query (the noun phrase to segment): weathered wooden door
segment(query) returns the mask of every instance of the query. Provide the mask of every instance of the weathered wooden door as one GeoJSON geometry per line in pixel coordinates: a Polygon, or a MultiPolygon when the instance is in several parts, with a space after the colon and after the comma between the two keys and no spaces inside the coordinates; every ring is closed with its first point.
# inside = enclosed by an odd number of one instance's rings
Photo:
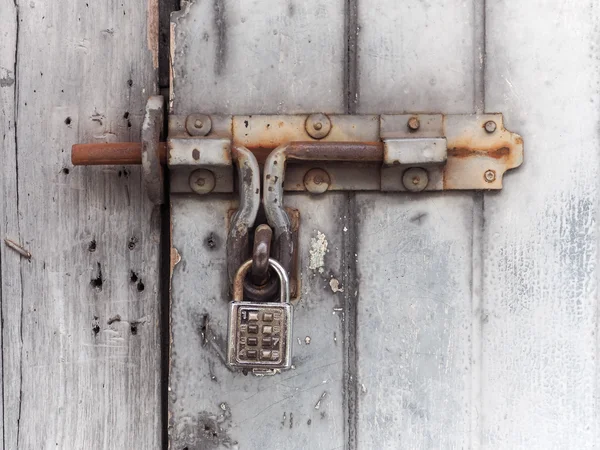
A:
{"type": "Polygon", "coordinates": [[[445,193],[420,195],[368,193],[331,193],[315,198],[305,194],[287,195],[286,203],[301,211],[300,246],[302,297],[296,307],[293,370],[275,377],[255,377],[229,371],[224,364],[228,296],[224,247],[228,210],[235,206],[230,197],[172,195],[172,246],[181,259],[173,268],[171,300],[171,364],[169,384],[169,440],[173,449],[236,448],[592,448],[598,446],[596,234],[598,154],[598,12],[592,2],[561,4],[513,1],[248,1],[194,1],[172,16],[172,113],[183,115],[198,112],[237,114],[311,113],[504,112],[507,127],[524,135],[526,165],[506,177],[504,190],[496,193],[445,193]],[[310,253],[326,247],[323,266],[310,268],[310,253]],[[339,289],[330,287],[331,279],[339,281],[339,289]]]}
{"type": "Polygon", "coordinates": [[[166,31],[159,35],[159,20],[168,21],[168,2],[54,2],[0,0],[0,235],[23,248],[23,255],[0,241],[2,368],[2,449],[158,449],[168,442],[171,449],[465,449],[591,449],[600,447],[598,280],[600,13],[597,1],[485,0],[210,0],[185,1],[171,19],[171,58],[166,31]],[[506,127],[524,136],[525,164],[507,176],[502,192],[453,192],[420,194],[339,192],[321,195],[286,194],[286,204],[301,211],[299,245],[302,288],[294,323],[294,368],[277,376],[260,378],[227,370],[224,358],[228,294],[225,251],[227,213],[237,204],[233,195],[171,196],[172,258],[170,329],[160,304],[159,240],[161,210],[147,201],[137,167],[73,168],[69,160],[69,147],[76,142],[138,141],[146,97],[169,85],[168,76],[159,81],[158,66],[172,63],[170,113],[184,115],[195,112],[241,114],[454,112],[503,112],[506,127]],[[161,335],[170,351],[168,373],[161,373],[161,335]],[[311,255],[323,256],[323,264],[310,264],[311,255]]]}

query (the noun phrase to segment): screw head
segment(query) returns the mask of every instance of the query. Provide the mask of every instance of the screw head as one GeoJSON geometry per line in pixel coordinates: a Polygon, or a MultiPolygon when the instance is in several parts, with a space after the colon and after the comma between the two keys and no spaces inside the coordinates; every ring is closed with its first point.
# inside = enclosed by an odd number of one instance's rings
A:
{"type": "Polygon", "coordinates": [[[414,167],[406,170],[402,177],[402,181],[404,186],[407,191],[414,192],[418,192],[422,191],[427,187],[429,180],[427,171],[422,168],[414,167]]]}
{"type": "Polygon", "coordinates": [[[206,136],[211,130],[212,126],[212,122],[210,116],[202,114],[191,114],[186,117],[185,125],[186,131],[192,136],[206,136]]]}
{"type": "Polygon", "coordinates": [[[487,133],[492,133],[496,131],[497,126],[495,122],[493,121],[487,121],[484,126],[485,129],[487,133]]]}
{"type": "Polygon", "coordinates": [[[205,169],[198,169],[190,174],[189,183],[190,187],[195,193],[200,194],[206,194],[212,192],[216,184],[215,179],[214,173],[209,170],[205,169]]]}
{"type": "Polygon", "coordinates": [[[309,193],[314,194],[321,194],[325,192],[329,189],[331,182],[330,176],[325,170],[318,168],[313,168],[306,172],[303,182],[306,189],[309,193]]]}
{"type": "Polygon", "coordinates": [[[413,131],[415,131],[419,129],[420,127],[420,122],[418,118],[416,117],[412,117],[408,120],[407,124],[408,128],[413,131]]]}
{"type": "Polygon", "coordinates": [[[309,115],[307,118],[305,124],[305,130],[312,138],[317,139],[321,139],[327,136],[331,129],[331,121],[325,114],[319,113],[309,115]]]}
{"type": "Polygon", "coordinates": [[[493,170],[487,170],[484,174],[484,178],[486,182],[490,183],[495,181],[496,179],[496,172],[493,170]]]}

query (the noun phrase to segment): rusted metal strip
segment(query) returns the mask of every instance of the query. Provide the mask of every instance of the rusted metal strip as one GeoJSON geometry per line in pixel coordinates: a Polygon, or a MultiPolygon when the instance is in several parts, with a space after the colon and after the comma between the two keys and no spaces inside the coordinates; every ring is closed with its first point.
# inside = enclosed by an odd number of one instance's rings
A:
{"type": "Polygon", "coordinates": [[[232,217],[227,240],[227,266],[230,285],[232,285],[236,273],[243,262],[249,256],[249,230],[254,225],[260,204],[261,199],[260,192],[260,170],[257,160],[250,150],[240,146],[234,146],[231,151],[233,159],[237,166],[238,174],[240,203],[238,209],[232,217]]]}
{"type": "MultiPolygon", "coordinates": [[[[119,142],[115,143],[105,143],[75,144],[72,146],[71,161],[73,165],[141,165],[142,161],[142,144],[139,142],[119,142]]],[[[164,141],[158,144],[159,157],[161,164],[165,165],[167,162],[167,145],[164,141]]]]}
{"type": "Polygon", "coordinates": [[[147,101],[145,117],[142,126],[141,136],[142,142],[142,170],[145,188],[148,196],[153,203],[159,205],[164,203],[164,181],[163,168],[160,162],[158,154],[159,142],[164,120],[164,98],[161,96],[151,96],[147,101]]]}
{"type": "Polygon", "coordinates": [[[290,220],[283,207],[283,199],[285,172],[286,165],[288,160],[312,161],[327,161],[378,162],[383,160],[383,142],[294,142],[277,148],[267,157],[264,168],[264,204],[266,217],[274,232],[273,249],[272,253],[280,262],[289,274],[292,266],[294,248],[290,220]]]}
{"type": "Polygon", "coordinates": [[[262,286],[268,281],[269,260],[272,236],[272,231],[271,227],[265,224],[262,224],[257,227],[255,231],[252,258],[253,261],[251,271],[252,282],[258,286],[262,286]]]}

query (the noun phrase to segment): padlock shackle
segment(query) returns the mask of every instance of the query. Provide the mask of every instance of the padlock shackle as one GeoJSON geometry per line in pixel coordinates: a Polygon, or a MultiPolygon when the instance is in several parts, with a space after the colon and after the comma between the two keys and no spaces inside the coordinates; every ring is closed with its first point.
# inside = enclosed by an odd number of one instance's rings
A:
{"type": "MultiPolygon", "coordinates": [[[[289,303],[290,293],[289,278],[285,269],[278,261],[272,258],[269,258],[269,265],[274,269],[278,276],[280,281],[280,293],[281,291],[280,299],[281,303],[289,303]]],[[[252,259],[249,259],[242,263],[237,271],[234,279],[233,288],[233,301],[241,302],[243,299],[244,278],[252,266],[252,259]]]]}

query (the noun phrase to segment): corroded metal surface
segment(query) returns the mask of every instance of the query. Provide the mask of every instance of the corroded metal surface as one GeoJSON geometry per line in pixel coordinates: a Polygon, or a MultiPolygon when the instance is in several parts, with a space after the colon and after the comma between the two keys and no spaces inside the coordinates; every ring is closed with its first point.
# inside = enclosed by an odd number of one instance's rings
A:
{"type": "Polygon", "coordinates": [[[289,273],[291,269],[294,250],[290,220],[283,207],[283,189],[285,177],[285,168],[288,160],[313,161],[345,161],[358,162],[381,161],[383,157],[383,144],[379,142],[366,142],[362,143],[350,142],[293,142],[288,145],[284,145],[274,150],[266,160],[264,170],[264,206],[267,219],[274,231],[273,254],[289,273]]]}
{"type": "Polygon", "coordinates": [[[142,149],[142,171],[147,195],[154,204],[160,204],[164,203],[164,192],[163,169],[160,161],[159,154],[160,135],[163,127],[164,115],[163,108],[164,104],[164,100],[162,96],[151,96],[148,100],[146,107],[146,112],[141,131],[142,149]]]}
{"type": "Polygon", "coordinates": [[[475,189],[501,189],[503,176],[506,171],[520,166],[523,161],[523,139],[518,134],[508,131],[504,127],[502,114],[488,114],[484,115],[449,115],[445,117],[444,128],[448,149],[448,160],[444,168],[444,190],[475,189]],[[485,125],[491,121],[495,123],[494,131],[490,132],[485,125]],[[485,174],[492,170],[495,174],[494,180],[489,181],[485,174]]]}
{"type": "MultiPolygon", "coordinates": [[[[170,133],[168,163],[170,167],[178,166],[172,177],[172,193],[193,192],[188,183],[182,182],[181,177],[188,178],[191,171],[181,170],[186,166],[214,166],[230,159],[230,144],[248,148],[260,163],[264,163],[273,149],[291,143],[294,147],[294,159],[299,161],[350,162],[357,164],[368,162],[384,162],[379,171],[362,171],[361,182],[346,169],[336,165],[317,169],[327,170],[330,180],[327,190],[364,190],[407,191],[402,179],[408,169],[418,167],[427,172],[429,182],[423,191],[478,189],[501,189],[503,173],[522,164],[523,157],[523,142],[520,136],[504,129],[502,114],[459,115],[425,114],[370,115],[261,115],[235,116],[196,114],[185,116],[170,116],[169,121],[170,133]],[[384,143],[384,155],[370,153],[375,147],[379,148],[384,143]]],[[[78,144],[73,147],[72,158],[75,164],[134,164],[139,162],[138,147],[135,143],[108,143],[104,144],[78,144]]],[[[232,192],[231,178],[226,168],[218,174],[214,192],[232,192]]],[[[312,183],[296,182],[285,187],[286,190],[312,190],[312,183]]],[[[294,175],[294,180],[304,177],[311,168],[305,165],[303,171],[294,175]]],[[[159,144],[160,158],[164,161],[164,144],[159,144]]]]}
{"type": "MultiPolygon", "coordinates": [[[[78,144],[73,145],[71,155],[71,161],[73,165],[142,165],[142,146],[141,142],[118,142],[116,143],[100,143],[78,144]]],[[[166,143],[160,143],[158,147],[159,157],[161,164],[166,164],[167,160],[167,152],[166,143]]]]}
{"type": "Polygon", "coordinates": [[[235,275],[242,264],[248,257],[250,251],[249,246],[249,236],[250,228],[254,225],[260,204],[260,170],[255,157],[249,150],[239,146],[233,146],[232,153],[238,170],[239,196],[239,207],[232,216],[227,237],[227,268],[230,285],[233,285],[235,275]]]}

